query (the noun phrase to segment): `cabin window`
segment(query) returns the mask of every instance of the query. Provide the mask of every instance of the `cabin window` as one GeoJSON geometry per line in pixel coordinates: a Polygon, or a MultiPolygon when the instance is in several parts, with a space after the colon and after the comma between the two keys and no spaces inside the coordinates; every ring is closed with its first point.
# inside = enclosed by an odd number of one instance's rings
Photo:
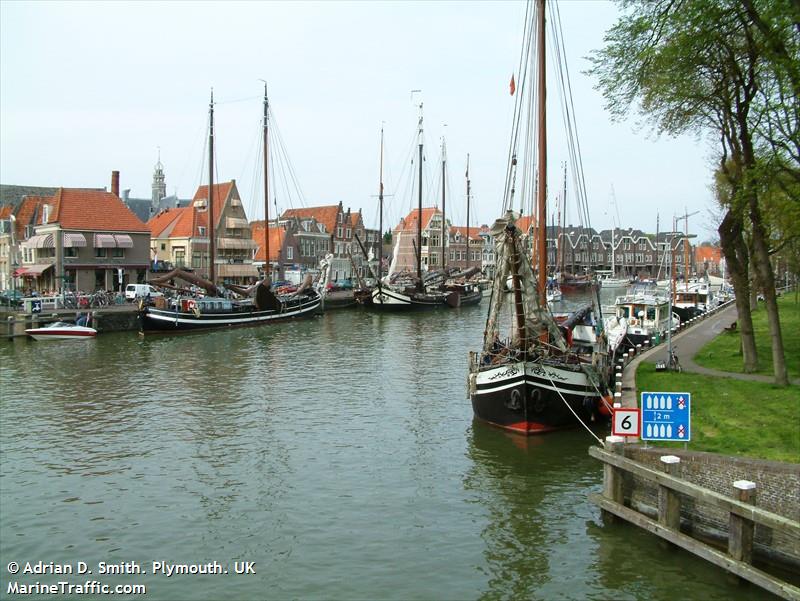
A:
{"type": "Polygon", "coordinates": [[[648,320],[654,321],[656,317],[656,311],[655,307],[648,307],[646,312],[646,316],[648,320]]]}
{"type": "Polygon", "coordinates": [[[629,306],[624,306],[622,307],[621,308],[621,317],[628,318],[630,317],[631,310],[629,306]]]}

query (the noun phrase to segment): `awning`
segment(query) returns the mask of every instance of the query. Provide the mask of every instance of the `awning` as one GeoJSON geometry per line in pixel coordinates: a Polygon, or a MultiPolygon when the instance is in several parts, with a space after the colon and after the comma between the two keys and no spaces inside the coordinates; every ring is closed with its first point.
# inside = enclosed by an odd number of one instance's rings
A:
{"type": "Polygon", "coordinates": [[[117,247],[117,243],[113,234],[100,234],[96,233],[94,236],[94,248],[113,248],[117,247]]]}
{"type": "Polygon", "coordinates": [[[248,228],[250,223],[245,219],[233,217],[226,217],[226,228],[231,229],[241,229],[248,228]]]}
{"type": "Polygon", "coordinates": [[[52,233],[48,234],[33,236],[22,243],[22,246],[26,248],[54,248],[54,237],[52,233]]]}
{"type": "Polygon", "coordinates": [[[218,265],[216,270],[219,277],[249,277],[258,278],[259,274],[258,269],[252,264],[221,264],[223,265],[218,265]]]}
{"type": "Polygon", "coordinates": [[[27,269],[24,267],[20,267],[15,270],[12,274],[13,277],[19,277],[26,273],[27,269]]]}
{"type": "Polygon", "coordinates": [[[258,246],[257,242],[248,238],[232,238],[226,237],[217,239],[217,248],[222,249],[252,249],[258,246]]]}
{"type": "Polygon", "coordinates": [[[63,244],[64,248],[83,248],[87,246],[86,240],[83,234],[78,233],[64,232],[63,239],[63,244]]]}
{"type": "Polygon", "coordinates": [[[133,248],[133,241],[130,235],[126,234],[113,234],[114,238],[116,242],[117,248],[133,248]]]}
{"type": "Polygon", "coordinates": [[[25,277],[39,277],[43,273],[54,266],[51,262],[48,264],[35,264],[24,267],[25,271],[22,275],[25,277]]]}

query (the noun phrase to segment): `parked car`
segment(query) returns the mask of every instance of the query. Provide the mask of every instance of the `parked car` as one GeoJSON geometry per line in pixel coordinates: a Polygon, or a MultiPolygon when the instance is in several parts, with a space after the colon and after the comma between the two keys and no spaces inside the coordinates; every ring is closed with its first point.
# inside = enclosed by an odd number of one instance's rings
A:
{"type": "Polygon", "coordinates": [[[125,299],[132,302],[138,298],[145,298],[148,296],[151,298],[163,297],[163,294],[152,286],[148,284],[128,284],[125,289],[125,299]]]}

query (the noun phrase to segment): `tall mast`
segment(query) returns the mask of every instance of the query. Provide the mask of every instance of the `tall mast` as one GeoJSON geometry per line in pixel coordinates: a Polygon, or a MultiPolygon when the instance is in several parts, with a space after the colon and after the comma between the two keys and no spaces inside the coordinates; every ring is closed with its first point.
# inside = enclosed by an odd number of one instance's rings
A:
{"type": "Polygon", "coordinates": [[[377,284],[380,291],[381,286],[382,272],[382,253],[383,231],[383,203],[384,195],[383,172],[384,135],[384,129],[382,126],[381,131],[380,164],[379,193],[379,204],[380,208],[379,225],[378,254],[378,280],[377,284]]]}
{"type": "Polygon", "coordinates": [[[265,81],[264,90],[264,100],[263,105],[264,109],[263,116],[263,160],[264,182],[265,218],[264,238],[265,258],[265,278],[271,277],[270,253],[269,240],[269,189],[268,166],[269,153],[268,150],[268,113],[269,106],[267,92],[267,85],[265,81]]]}
{"type": "Polygon", "coordinates": [[[689,281],[688,283],[690,272],[689,255],[688,232],[688,220],[689,216],[687,208],[685,211],[685,226],[684,249],[684,278],[685,290],[688,291],[689,287],[689,281]]]}
{"type": "Polygon", "coordinates": [[[208,219],[209,253],[210,267],[209,271],[210,281],[216,285],[215,258],[214,197],[214,114],[213,88],[212,87],[209,109],[210,120],[209,123],[209,176],[208,205],[207,209],[208,219]]]}
{"type": "Polygon", "coordinates": [[[470,190],[469,167],[469,153],[467,156],[466,183],[466,237],[467,255],[466,268],[469,268],[470,264],[471,251],[470,246],[470,190]]]}
{"type": "Polygon", "coordinates": [[[539,303],[541,307],[547,307],[546,294],[546,243],[543,226],[546,222],[546,183],[547,179],[546,116],[546,82],[545,49],[545,0],[537,0],[538,8],[538,31],[537,35],[538,51],[538,177],[537,195],[538,215],[538,283],[539,303]]]}
{"type": "Polygon", "coordinates": [[[442,224],[441,229],[442,241],[441,245],[442,251],[442,269],[444,272],[446,265],[446,196],[446,145],[443,137],[442,142],[442,224]]]}
{"type": "Polygon", "coordinates": [[[418,223],[417,232],[417,269],[418,283],[417,285],[419,290],[423,289],[422,277],[421,256],[422,249],[421,245],[422,235],[422,179],[423,173],[422,169],[423,155],[423,121],[422,110],[423,104],[420,102],[420,112],[418,128],[419,142],[419,180],[418,185],[419,189],[418,194],[418,214],[417,219],[418,223]]]}

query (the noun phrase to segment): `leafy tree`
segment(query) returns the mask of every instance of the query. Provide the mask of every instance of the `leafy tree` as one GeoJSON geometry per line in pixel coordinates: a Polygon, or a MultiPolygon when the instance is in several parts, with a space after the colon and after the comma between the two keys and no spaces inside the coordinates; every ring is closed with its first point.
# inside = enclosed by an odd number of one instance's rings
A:
{"type": "Polygon", "coordinates": [[[765,294],[770,329],[776,384],[788,384],[770,254],[773,230],[767,197],[778,198],[770,181],[778,174],[785,187],[783,200],[797,203],[793,181],[800,183],[797,100],[800,87],[800,67],[798,63],[800,4],[797,0],[654,0],[646,2],[623,1],[621,18],[605,35],[606,46],[592,55],[592,71],[613,115],[620,118],[634,108],[649,118],[657,131],[673,135],[689,132],[703,132],[715,141],[718,164],[716,175],[717,196],[725,211],[719,230],[723,252],[736,288],[745,371],[754,371],[758,366],[749,307],[749,281],[753,275],[765,294]]]}

